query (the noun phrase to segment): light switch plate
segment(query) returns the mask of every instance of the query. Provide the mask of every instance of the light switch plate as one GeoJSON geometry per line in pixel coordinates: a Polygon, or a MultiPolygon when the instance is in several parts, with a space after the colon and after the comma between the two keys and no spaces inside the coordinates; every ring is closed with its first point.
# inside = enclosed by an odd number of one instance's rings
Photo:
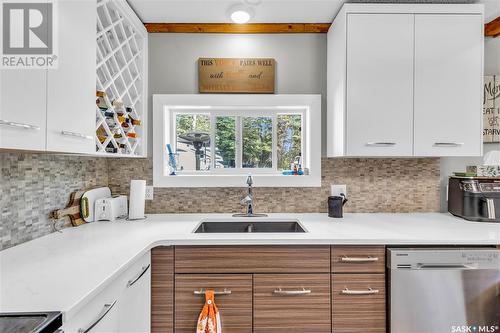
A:
{"type": "Polygon", "coordinates": [[[333,185],[332,183],[331,188],[331,196],[340,196],[341,192],[342,193],[347,197],[347,186],[345,185],[333,185]]]}
{"type": "Polygon", "coordinates": [[[146,186],[145,195],[145,200],[153,200],[154,196],[154,187],[152,186],[146,186]]]}

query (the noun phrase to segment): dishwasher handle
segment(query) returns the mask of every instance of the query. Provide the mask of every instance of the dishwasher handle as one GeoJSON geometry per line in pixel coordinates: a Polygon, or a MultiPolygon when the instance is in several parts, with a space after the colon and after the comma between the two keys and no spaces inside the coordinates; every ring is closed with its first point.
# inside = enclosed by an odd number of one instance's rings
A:
{"type": "Polygon", "coordinates": [[[477,269],[477,266],[466,264],[443,264],[427,263],[429,264],[423,263],[418,263],[417,265],[417,269],[428,270],[434,270],[432,269],[441,270],[464,270],[477,269]]]}

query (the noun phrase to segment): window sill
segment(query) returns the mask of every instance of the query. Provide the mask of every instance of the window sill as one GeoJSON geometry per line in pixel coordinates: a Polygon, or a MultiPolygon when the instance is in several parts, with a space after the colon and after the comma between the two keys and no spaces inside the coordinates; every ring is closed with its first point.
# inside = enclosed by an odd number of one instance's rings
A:
{"type": "MultiPolygon", "coordinates": [[[[245,187],[247,175],[240,174],[238,175],[212,175],[180,175],[159,177],[155,177],[153,184],[156,187],[245,187]]],[[[274,174],[252,174],[254,182],[254,187],[321,187],[321,175],[302,175],[298,176],[274,174]]]]}

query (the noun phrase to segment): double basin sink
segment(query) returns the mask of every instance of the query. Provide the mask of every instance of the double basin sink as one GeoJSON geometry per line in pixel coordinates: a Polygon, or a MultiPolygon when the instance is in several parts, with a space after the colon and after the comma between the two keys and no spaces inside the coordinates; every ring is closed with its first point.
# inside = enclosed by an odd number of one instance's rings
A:
{"type": "Polygon", "coordinates": [[[193,233],[303,233],[307,232],[298,220],[294,219],[257,218],[253,217],[247,218],[212,219],[202,220],[193,233]]]}

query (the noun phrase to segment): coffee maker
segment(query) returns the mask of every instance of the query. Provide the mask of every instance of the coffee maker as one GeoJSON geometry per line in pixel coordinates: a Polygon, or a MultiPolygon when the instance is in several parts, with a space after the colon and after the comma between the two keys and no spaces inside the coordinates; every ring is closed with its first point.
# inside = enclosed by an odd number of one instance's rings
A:
{"type": "Polygon", "coordinates": [[[459,177],[453,176],[449,178],[448,195],[448,211],[452,214],[470,221],[487,222],[500,222],[500,178],[482,177],[459,177]]]}

